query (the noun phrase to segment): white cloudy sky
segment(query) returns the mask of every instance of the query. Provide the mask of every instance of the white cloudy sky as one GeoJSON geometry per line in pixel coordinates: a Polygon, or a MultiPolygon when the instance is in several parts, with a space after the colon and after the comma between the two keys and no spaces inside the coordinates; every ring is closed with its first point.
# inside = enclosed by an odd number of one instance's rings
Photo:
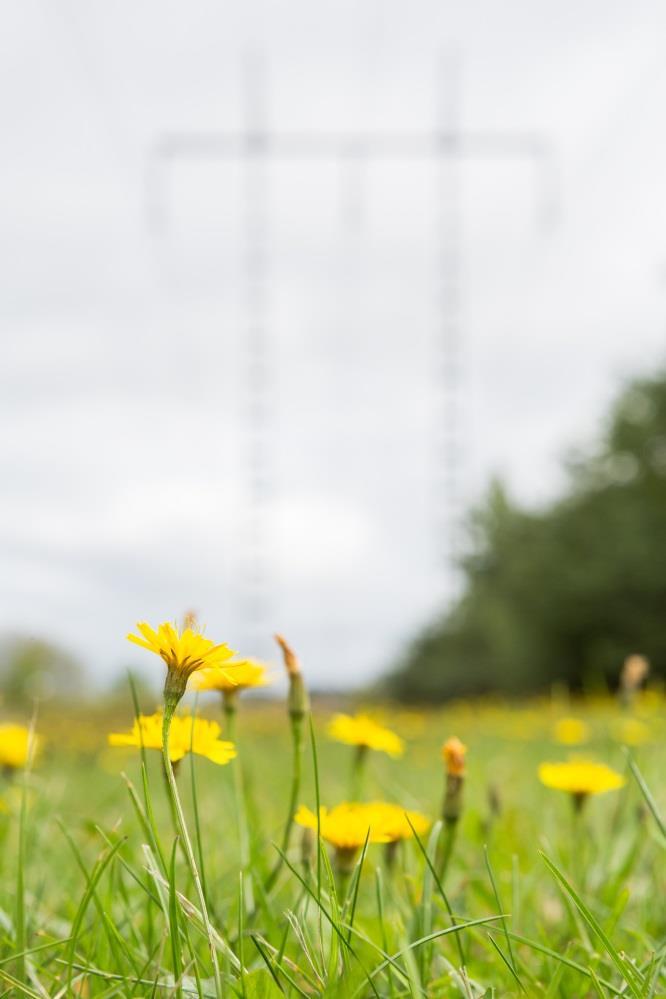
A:
{"type": "Polygon", "coordinates": [[[610,4],[604,0],[445,3],[341,0],[312,3],[25,0],[0,5],[0,314],[2,345],[0,372],[0,627],[58,639],[103,677],[137,658],[122,638],[137,617],[157,621],[196,607],[212,633],[247,653],[268,654],[276,627],[290,636],[318,684],[354,684],[375,675],[448,592],[436,524],[437,314],[438,174],[426,165],[377,162],[355,175],[336,162],[281,165],[270,173],[270,502],[264,521],[269,602],[262,635],[245,619],[242,586],[248,491],[242,238],[245,207],[240,169],[219,163],[178,162],[165,185],[168,228],[157,238],[147,226],[146,171],[150,146],[166,131],[235,129],[243,124],[243,71],[248,51],[263,52],[269,71],[270,122],[275,129],[428,131],[436,124],[444,53],[460,55],[463,127],[540,133],[553,149],[559,208],[548,226],[539,215],[539,178],[528,162],[466,162],[463,173],[462,489],[469,501],[480,494],[492,473],[503,474],[517,497],[538,503],[561,486],[560,457],[569,446],[591,438],[609,399],[627,376],[663,362],[666,295],[666,136],[666,6],[654,3],[610,4]],[[362,209],[351,225],[350,202],[362,209]]]}

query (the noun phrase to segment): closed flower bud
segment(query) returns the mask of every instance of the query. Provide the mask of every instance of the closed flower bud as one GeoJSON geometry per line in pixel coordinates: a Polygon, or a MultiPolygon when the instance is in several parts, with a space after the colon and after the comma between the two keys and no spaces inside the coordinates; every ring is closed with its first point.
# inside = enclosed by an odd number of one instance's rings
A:
{"type": "Polygon", "coordinates": [[[650,667],[649,661],[645,656],[638,654],[631,654],[624,661],[620,679],[620,693],[621,699],[625,705],[630,705],[634,695],[648,675],[650,667]]]}
{"type": "Polygon", "coordinates": [[[447,774],[463,777],[465,772],[465,755],[467,750],[465,745],[456,737],[450,737],[444,744],[442,748],[442,756],[445,763],[447,774]]]}
{"type": "Polygon", "coordinates": [[[462,810],[463,790],[465,775],[465,758],[466,748],[458,738],[454,737],[447,740],[442,749],[442,755],[446,770],[446,782],[442,816],[446,824],[455,824],[458,820],[462,810]]]}
{"type": "Polygon", "coordinates": [[[289,681],[288,710],[291,718],[301,720],[310,710],[309,696],[303,678],[298,658],[283,636],[276,634],[275,639],[281,648],[289,681]]]}

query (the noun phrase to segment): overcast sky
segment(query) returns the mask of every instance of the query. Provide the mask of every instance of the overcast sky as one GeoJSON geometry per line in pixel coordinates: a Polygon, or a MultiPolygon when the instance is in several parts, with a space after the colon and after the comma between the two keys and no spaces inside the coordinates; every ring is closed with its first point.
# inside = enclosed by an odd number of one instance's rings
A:
{"type": "Polygon", "coordinates": [[[157,622],[196,608],[212,636],[248,654],[270,655],[273,630],[289,635],[317,684],[353,684],[375,676],[451,591],[451,577],[442,564],[440,422],[441,242],[453,210],[461,221],[460,492],[471,503],[499,473],[519,500],[543,503],[562,487],[561,457],[569,447],[592,440],[609,401],[626,378],[663,363],[666,301],[666,6],[655,3],[561,2],[377,2],[188,3],[24,0],[0,5],[0,312],[2,332],[0,375],[0,628],[53,638],[77,653],[100,678],[143,658],[123,640],[137,618],[157,622]],[[454,53],[460,66],[460,128],[536,135],[553,151],[541,168],[527,158],[466,160],[448,173],[428,162],[376,159],[357,170],[334,159],[273,164],[251,203],[241,164],[183,158],[158,174],[148,172],[150,150],[164,133],[242,128],[249,52],[263,54],[268,73],[268,120],[274,130],[430,132],[440,121],[454,53]],[[248,533],[255,518],[249,499],[247,412],[256,396],[249,385],[244,230],[249,218],[268,227],[265,461],[269,500],[259,518],[265,612],[257,624],[247,614],[248,533]],[[148,209],[158,196],[164,224],[159,233],[148,228],[148,209]]]}

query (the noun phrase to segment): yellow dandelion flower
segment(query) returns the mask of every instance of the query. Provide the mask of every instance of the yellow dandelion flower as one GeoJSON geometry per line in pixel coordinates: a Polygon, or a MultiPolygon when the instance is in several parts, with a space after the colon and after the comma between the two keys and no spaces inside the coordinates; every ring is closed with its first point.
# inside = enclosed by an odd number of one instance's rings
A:
{"type": "Polygon", "coordinates": [[[617,721],[613,727],[613,734],[615,739],[624,745],[631,746],[638,746],[646,743],[651,740],[652,734],[648,725],[638,719],[632,718],[625,718],[617,721]]]}
{"type": "MultiPolygon", "coordinates": [[[[236,756],[236,751],[233,743],[220,739],[221,729],[217,722],[197,717],[175,715],[172,719],[169,735],[169,757],[172,763],[177,763],[190,751],[223,766],[236,756]]],[[[108,741],[111,746],[155,749],[162,750],[162,735],[163,715],[159,712],[149,716],[141,715],[136,719],[130,732],[109,734],[108,741]]]]}
{"type": "Polygon", "coordinates": [[[18,724],[7,723],[0,725],[0,766],[10,771],[25,767],[31,757],[39,748],[39,742],[36,735],[28,728],[18,724]]]}
{"type": "Polygon", "coordinates": [[[396,733],[378,723],[365,714],[351,716],[344,714],[336,714],[330,722],[328,728],[328,734],[335,740],[349,745],[367,748],[386,753],[394,757],[400,756],[404,751],[404,742],[396,733]]]}
{"type": "Polygon", "coordinates": [[[192,673],[205,667],[218,667],[228,662],[236,654],[225,644],[216,644],[198,631],[194,619],[190,618],[185,626],[180,630],[169,622],[159,625],[156,631],[143,621],[137,624],[141,637],[130,633],[126,637],[131,642],[160,656],[167,666],[167,676],[165,684],[165,700],[168,710],[172,710],[185,692],[188,679],[192,673]]]}
{"type": "MultiPolygon", "coordinates": [[[[338,850],[355,851],[364,845],[367,837],[369,843],[387,843],[391,841],[391,837],[385,826],[385,817],[374,805],[344,802],[330,809],[324,806],[320,807],[320,829],[322,838],[338,850]]],[[[299,825],[317,831],[317,815],[301,804],[294,819],[299,825]]]]}
{"type": "Polygon", "coordinates": [[[581,760],[572,760],[567,762],[547,762],[541,763],[538,769],[538,775],[541,782],[548,787],[567,792],[580,799],[592,794],[598,794],[621,788],[626,783],[626,779],[607,765],[593,761],[581,760]]]}
{"type": "Polygon", "coordinates": [[[246,689],[261,687],[268,685],[271,681],[265,665],[257,660],[248,659],[229,663],[227,667],[214,666],[201,668],[192,678],[192,688],[199,691],[239,692],[246,689]]]}
{"type": "Polygon", "coordinates": [[[554,726],[553,731],[554,740],[564,745],[578,745],[587,741],[590,735],[589,728],[584,721],[571,717],[566,717],[558,720],[554,726]]]}
{"type": "MultiPolygon", "coordinates": [[[[353,866],[356,855],[365,842],[386,844],[392,861],[397,842],[413,836],[413,829],[420,835],[426,831],[430,821],[418,812],[407,811],[397,804],[376,801],[367,803],[344,802],[329,810],[325,807],[320,808],[319,826],[322,838],[335,848],[336,865],[341,874],[348,874],[353,866]]],[[[316,814],[302,804],[295,815],[295,821],[307,830],[316,831],[318,826],[316,814]]]]}
{"type": "Polygon", "coordinates": [[[389,837],[389,842],[396,842],[400,840],[412,838],[415,832],[420,837],[427,832],[431,821],[424,815],[415,811],[408,810],[397,804],[377,801],[369,803],[368,807],[376,817],[382,829],[389,837]]]}

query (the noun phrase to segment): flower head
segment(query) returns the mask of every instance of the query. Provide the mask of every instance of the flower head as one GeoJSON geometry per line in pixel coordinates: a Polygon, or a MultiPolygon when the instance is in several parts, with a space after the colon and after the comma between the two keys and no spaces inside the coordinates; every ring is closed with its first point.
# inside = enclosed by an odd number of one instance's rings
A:
{"type": "Polygon", "coordinates": [[[566,717],[558,720],[554,726],[553,733],[555,740],[561,744],[568,745],[577,745],[586,741],[589,737],[589,729],[585,722],[579,719],[571,717],[566,717]]]}
{"type": "Polygon", "coordinates": [[[465,773],[465,756],[468,748],[455,736],[448,739],[444,744],[441,751],[445,765],[447,774],[457,777],[462,777],[465,773]]]}
{"type": "MultiPolygon", "coordinates": [[[[368,843],[387,843],[391,841],[391,837],[386,827],[385,817],[375,805],[344,802],[330,809],[324,806],[320,807],[320,830],[322,838],[337,849],[344,850],[357,850],[365,844],[367,837],[368,843]]],[[[318,830],[317,815],[302,804],[296,813],[295,820],[299,825],[314,830],[318,830]]]]}
{"type": "Polygon", "coordinates": [[[206,666],[197,671],[193,678],[192,685],[195,690],[202,691],[239,692],[246,689],[266,686],[270,682],[265,665],[255,660],[249,659],[229,663],[227,667],[219,666],[206,666]]]}
{"type": "Polygon", "coordinates": [[[548,787],[568,792],[579,798],[584,798],[591,794],[599,794],[622,787],[627,782],[623,776],[604,764],[592,761],[582,760],[572,760],[567,762],[543,762],[538,769],[538,775],[541,782],[548,787]]]}
{"type": "Polygon", "coordinates": [[[351,716],[344,714],[336,714],[328,725],[328,733],[333,739],[349,745],[364,747],[384,752],[395,757],[402,755],[404,751],[404,742],[396,733],[378,723],[365,714],[351,716]]]}
{"type": "Polygon", "coordinates": [[[234,652],[225,644],[216,644],[202,634],[197,628],[194,618],[190,617],[187,624],[180,630],[169,622],[159,625],[156,631],[144,622],[138,622],[137,627],[142,637],[132,634],[127,635],[128,640],[160,656],[167,666],[167,676],[165,684],[165,703],[171,712],[184,693],[187,685],[187,680],[192,673],[204,667],[220,666],[233,658],[234,652]]]}
{"type": "MultiPolygon", "coordinates": [[[[217,722],[197,717],[176,715],[172,718],[169,734],[169,757],[172,763],[177,763],[190,751],[223,766],[237,755],[233,743],[220,739],[221,729],[217,722]]],[[[144,748],[162,750],[162,735],[163,715],[159,712],[149,716],[141,715],[135,720],[131,731],[127,733],[111,733],[108,737],[110,746],[144,748]]]]}
{"type": "Polygon", "coordinates": [[[415,832],[419,837],[425,833],[430,825],[430,820],[424,815],[415,811],[408,810],[397,804],[385,802],[373,802],[369,805],[380,826],[389,838],[389,842],[396,842],[400,840],[412,838],[415,832]]]}
{"type": "Polygon", "coordinates": [[[616,740],[621,743],[628,746],[638,746],[650,741],[652,736],[650,727],[640,720],[632,717],[620,719],[613,725],[613,734],[616,740]]]}
{"type": "Polygon", "coordinates": [[[36,735],[28,728],[18,724],[7,723],[0,725],[0,766],[11,770],[20,769],[28,763],[32,754],[37,750],[39,744],[36,735]]]}
{"type": "MultiPolygon", "coordinates": [[[[413,836],[413,830],[420,835],[426,831],[430,824],[428,819],[418,812],[408,811],[396,804],[378,801],[364,803],[344,802],[330,809],[321,806],[319,825],[322,838],[334,847],[344,868],[353,858],[355,854],[366,842],[390,844],[413,836]]],[[[316,814],[302,804],[295,815],[295,822],[307,829],[316,831],[318,827],[316,814]]]]}

